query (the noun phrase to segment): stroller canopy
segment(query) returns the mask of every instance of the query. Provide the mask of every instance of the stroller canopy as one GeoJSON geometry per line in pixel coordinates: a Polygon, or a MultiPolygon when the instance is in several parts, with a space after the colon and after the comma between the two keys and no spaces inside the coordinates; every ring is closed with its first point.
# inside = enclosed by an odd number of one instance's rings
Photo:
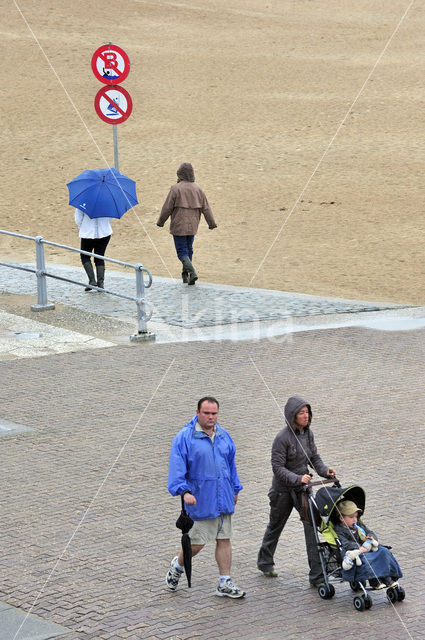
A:
{"type": "Polygon", "coordinates": [[[320,519],[327,523],[330,520],[334,525],[339,521],[339,515],[335,505],[344,500],[352,500],[364,513],[366,497],[364,491],[360,486],[352,485],[347,488],[329,487],[322,487],[316,492],[314,500],[320,519]]]}

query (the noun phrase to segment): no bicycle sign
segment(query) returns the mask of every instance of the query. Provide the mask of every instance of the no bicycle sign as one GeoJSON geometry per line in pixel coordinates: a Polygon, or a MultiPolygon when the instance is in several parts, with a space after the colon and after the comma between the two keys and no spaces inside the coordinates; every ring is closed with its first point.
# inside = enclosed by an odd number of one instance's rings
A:
{"type": "Polygon", "coordinates": [[[114,87],[102,87],[95,96],[94,104],[96,112],[103,121],[112,124],[118,124],[123,122],[130,116],[132,109],[132,101],[129,93],[122,87],[112,86],[114,87]]]}
{"type": "Polygon", "coordinates": [[[91,66],[95,77],[105,85],[98,92],[95,97],[94,105],[97,115],[105,122],[113,125],[114,153],[115,169],[119,170],[118,155],[118,142],[117,125],[128,119],[132,111],[132,102],[130,94],[122,87],[118,86],[128,76],[130,69],[130,61],[125,51],[110,41],[109,43],[98,48],[92,56],[91,66]]]}
{"type": "Polygon", "coordinates": [[[125,51],[116,45],[112,44],[107,44],[98,48],[92,56],[91,66],[94,74],[98,80],[105,84],[112,85],[120,84],[128,76],[130,69],[130,62],[128,56],[125,51]]]}

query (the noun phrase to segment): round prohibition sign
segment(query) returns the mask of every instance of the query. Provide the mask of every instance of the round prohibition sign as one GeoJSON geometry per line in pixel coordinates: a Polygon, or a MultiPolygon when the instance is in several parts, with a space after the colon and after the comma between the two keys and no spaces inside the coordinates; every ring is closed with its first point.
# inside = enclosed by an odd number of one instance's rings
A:
{"type": "Polygon", "coordinates": [[[108,44],[100,47],[93,53],[91,64],[93,72],[96,78],[105,84],[112,85],[120,84],[128,76],[130,69],[130,63],[129,58],[125,51],[116,45],[108,44]]]}
{"type": "Polygon", "coordinates": [[[118,124],[124,122],[130,115],[132,111],[132,100],[130,94],[122,87],[111,86],[113,87],[102,87],[95,96],[94,104],[96,112],[103,121],[109,124],[118,124]]]}

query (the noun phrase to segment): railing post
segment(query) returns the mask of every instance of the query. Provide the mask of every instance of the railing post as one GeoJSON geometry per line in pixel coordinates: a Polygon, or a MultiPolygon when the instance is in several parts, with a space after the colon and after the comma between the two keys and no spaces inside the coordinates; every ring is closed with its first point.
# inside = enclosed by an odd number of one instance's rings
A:
{"type": "Polygon", "coordinates": [[[135,265],[136,279],[136,300],[138,320],[138,333],[130,336],[130,340],[134,342],[139,342],[151,340],[155,340],[155,334],[147,330],[147,319],[145,299],[145,289],[143,275],[142,264],[139,263],[135,265]]]}
{"type": "Polygon", "coordinates": [[[37,285],[38,303],[34,305],[31,305],[31,310],[36,311],[51,310],[55,308],[54,303],[48,303],[47,296],[47,291],[46,276],[43,240],[43,236],[38,236],[35,238],[36,248],[36,265],[37,285]]]}

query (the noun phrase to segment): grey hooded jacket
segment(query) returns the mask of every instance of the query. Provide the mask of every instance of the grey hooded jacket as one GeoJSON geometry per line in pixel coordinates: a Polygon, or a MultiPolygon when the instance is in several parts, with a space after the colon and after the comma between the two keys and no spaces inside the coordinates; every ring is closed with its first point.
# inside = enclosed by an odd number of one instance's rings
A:
{"type": "Polygon", "coordinates": [[[305,400],[297,395],[287,401],[284,412],[287,425],[277,435],[272,446],[271,462],[273,471],[272,489],[278,491],[302,487],[301,479],[304,474],[309,473],[309,465],[322,477],[327,477],[328,468],[323,462],[318,453],[310,427],[312,416],[311,405],[305,400]],[[307,406],[309,414],[308,426],[301,433],[294,426],[295,416],[303,406],[307,406]]]}

